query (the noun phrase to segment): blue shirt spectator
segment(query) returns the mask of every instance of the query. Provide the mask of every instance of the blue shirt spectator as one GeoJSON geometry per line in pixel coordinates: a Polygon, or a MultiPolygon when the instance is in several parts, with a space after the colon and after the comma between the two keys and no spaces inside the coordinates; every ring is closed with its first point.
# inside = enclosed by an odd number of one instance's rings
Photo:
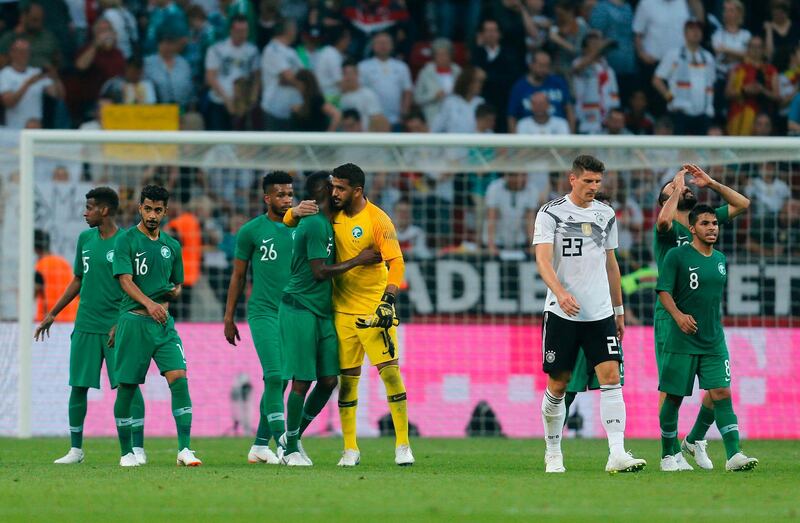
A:
{"type": "Polygon", "coordinates": [[[154,84],[159,103],[174,103],[179,104],[183,110],[194,101],[194,85],[191,68],[188,62],[178,54],[178,40],[167,34],[161,38],[158,47],[158,53],[147,57],[144,62],[144,76],[154,84]]]}
{"type": "Polygon", "coordinates": [[[790,135],[800,136],[800,94],[796,94],[792,100],[789,108],[788,119],[788,130],[790,135]]]}
{"type": "Polygon", "coordinates": [[[533,94],[541,91],[545,92],[550,103],[551,114],[565,119],[570,123],[570,128],[574,131],[575,122],[570,91],[567,81],[562,76],[550,73],[550,57],[545,51],[537,51],[533,56],[529,68],[529,73],[518,80],[512,88],[508,106],[509,132],[513,132],[516,127],[516,123],[521,119],[532,115],[530,100],[533,94]]]}
{"type": "Polygon", "coordinates": [[[617,46],[606,53],[606,58],[609,64],[618,75],[626,75],[636,73],[636,58],[633,29],[633,11],[629,3],[624,0],[603,0],[594,7],[589,21],[591,27],[600,31],[605,38],[615,41],[617,46]]]}
{"type": "Polygon", "coordinates": [[[160,40],[160,36],[164,34],[170,34],[180,39],[188,37],[189,33],[189,26],[186,14],[180,7],[170,0],[155,0],[155,6],[150,13],[147,27],[143,44],[143,50],[145,55],[149,55],[155,53],[160,40]]]}

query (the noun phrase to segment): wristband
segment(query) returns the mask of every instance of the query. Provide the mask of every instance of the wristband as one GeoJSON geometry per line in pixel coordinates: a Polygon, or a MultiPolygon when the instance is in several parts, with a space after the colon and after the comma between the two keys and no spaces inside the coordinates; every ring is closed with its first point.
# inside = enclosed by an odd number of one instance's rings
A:
{"type": "Polygon", "coordinates": [[[618,306],[616,306],[613,308],[615,316],[623,316],[624,314],[624,306],[622,305],[618,306]]]}
{"type": "Polygon", "coordinates": [[[395,295],[391,294],[392,293],[385,292],[382,297],[381,300],[383,302],[390,303],[388,304],[394,305],[396,301],[396,299],[395,295]]]}

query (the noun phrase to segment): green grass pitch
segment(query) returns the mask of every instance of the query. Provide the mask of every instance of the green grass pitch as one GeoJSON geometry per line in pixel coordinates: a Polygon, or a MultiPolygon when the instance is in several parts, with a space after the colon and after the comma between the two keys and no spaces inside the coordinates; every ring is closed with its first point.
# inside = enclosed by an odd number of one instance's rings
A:
{"type": "Polygon", "coordinates": [[[659,442],[632,439],[626,445],[650,464],[643,473],[610,475],[603,472],[607,449],[605,440],[566,440],[564,444],[566,475],[544,475],[542,462],[543,442],[539,440],[477,439],[421,439],[412,442],[418,464],[404,469],[393,465],[393,439],[362,439],[362,465],[346,471],[335,467],[341,444],[339,438],[309,439],[304,443],[316,466],[304,470],[246,463],[250,439],[195,439],[193,444],[205,465],[192,469],[175,467],[174,439],[149,439],[146,443],[150,464],[134,469],[120,469],[115,439],[88,439],[85,444],[86,462],[76,466],[57,466],[50,462],[67,451],[68,439],[0,440],[0,521],[194,521],[225,520],[322,522],[447,521],[528,521],[552,515],[560,521],[692,521],[779,521],[800,519],[800,444],[796,441],[745,441],[745,450],[762,461],[756,470],[743,473],[725,473],[722,442],[711,442],[710,451],[716,470],[666,474],[658,471],[659,442]]]}

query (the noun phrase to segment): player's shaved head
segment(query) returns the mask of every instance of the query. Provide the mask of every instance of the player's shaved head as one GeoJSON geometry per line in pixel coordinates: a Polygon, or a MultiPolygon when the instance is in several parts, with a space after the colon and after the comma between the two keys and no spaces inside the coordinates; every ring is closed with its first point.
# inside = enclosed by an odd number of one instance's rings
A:
{"type": "Polygon", "coordinates": [[[328,171],[317,171],[306,177],[305,188],[305,199],[312,199],[318,202],[326,200],[330,197],[330,193],[331,181],[330,183],[331,173],[328,171]]]}
{"type": "Polygon", "coordinates": [[[104,186],[95,188],[86,193],[85,198],[88,200],[92,199],[96,205],[107,208],[110,216],[115,215],[119,207],[119,196],[114,190],[109,187],[104,186]]]}

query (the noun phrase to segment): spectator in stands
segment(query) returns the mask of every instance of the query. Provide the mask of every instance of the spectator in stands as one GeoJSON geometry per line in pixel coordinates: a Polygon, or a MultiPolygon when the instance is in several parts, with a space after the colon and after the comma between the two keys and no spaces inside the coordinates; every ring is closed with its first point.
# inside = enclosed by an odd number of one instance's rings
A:
{"type": "Polygon", "coordinates": [[[607,48],[606,59],[617,76],[620,98],[626,104],[638,82],[636,57],[633,28],[633,10],[630,4],[624,0],[600,0],[592,11],[589,21],[591,27],[599,31],[603,37],[613,43],[607,48]]]}
{"type": "Polygon", "coordinates": [[[787,183],[778,176],[777,170],[777,166],[775,162],[765,162],[760,165],[756,176],[750,178],[745,193],[752,201],[752,216],[777,215],[791,196],[791,190],[787,183]]]}
{"type": "Polygon", "coordinates": [[[87,111],[95,105],[102,87],[107,81],[124,73],[125,67],[125,60],[123,55],[116,45],[116,35],[111,24],[108,20],[101,18],[94,23],[93,30],[93,36],[91,41],[78,51],[75,66],[79,73],[74,77],[74,81],[67,84],[67,98],[74,121],[83,121],[87,111]]]}
{"type": "Polygon", "coordinates": [[[457,78],[452,94],[446,97],[439,112],[431,124],[431,132],[458,133],[476,133],[476,123],[475,114],[478,107],[485,102],[479,94],[482,90],[485,74],[481,69],[468,65],[457,78]]]}
{"type": "MultiPolygon", "coordinates": [[[[752,35],[747,29],[742,28],[745,13],[744,6],[740,0],[725,0],[723,7],[722,25],[713,33],[711,41],[716,60],[717,70],[717,82],[726,85],[730,71],[744,59],[749,41],[752,35]]],[[[716,90],[714,96],[720,96],[723,92],[716,90]]]]}
{"type": "Polygon", "coordinates": [[[405,3],[397,0],[343,0],[342,14],[350,23],[353,29],[354,44],[353,49],[355,56],[361,56],[368,41],[372,38],[373,52],[374,54],[375,37],[382,32],[390,31],[395,34],[404,32],[396,30],[401,27],[409,20],[409,13],[405,7],[405,3]]]}
{"type": "Polygon", "coordinates": [[[602,133],[608,135],[632,135],[631,131],[626,126],[626,117],[624,112],[618,107],[610,109],[603,122],[604,126],[602,133]]]}
{"type": "Polygon", "coordinates": [[[399,130],[403,117],[410,111],[412,99],[412,85],[410,72],[408,66],[403,62],[391,57],[393,46],[392,37],[386,32],[379,32],[373,37],[372,46],[374,56],[359,63],[358,68],[361,83],[375,92],[378,98],[384,113],[394,130],[399,130]]]}
{"type": "Polygon", "coordinates": [[[417,77],[414,89],[414,101],[422,110],[428,122],[434,122],[444,103],[445,98],[452,93],[457,80],[461,72],[461,67],[452,62],[452,44],[448,39],[438,38],[431,43],[432,60],[424,66],[417,77]]]}
{"type": "MultiPolygon", "coordinates": [[[[72,267],[68,261],[61,256],[50,251],[50,235],[45,231],[36,228],[34,232],[34,248],[37,259],[34,269],[36,274],[36,280],[35,291],[37,300],[35,321],[41,321],[47,313],[51,310],[73,279],[72,267]]],[[[80,299],[76,299],[66,306],[56,318],[56,322],[71,322],[75,320],[80,299]]]]}
{"type": "Polygon", "coordinates": [[[259,49],[263,49],[271,40],[275,35],[274,30],[281,20],[280,9],[281,0],[261,0],[259,3],[259,17],[257,23],[256,44],[259,49]]]}
{"type": "Polygon", "coordinates": [[[639,135],[649,135],[653,134],[655,121],[648,111],[648,101],[645,92],[641,90],[635,90],[628,101],[628,108],[626,111],[626,122],[625,126],[631,133],[639,135]]]}
{"type": "Polygon", "coordinates": [[[780,99],[778,105],[779,109],[778,134],[785,134],[787,129],[790,104],[797,93],[800,92],[800,43],[798,43],[790,57],[788,68],[779,75],[779,91],[780,99]]]}
{"type": "Polygon", "coordinates": [[[363,132],[364,128],[362,122],[361,116],[357,110],[353,109],[347,109],[342,112],[341,127],[341,131],[346,132],[363,132]]]}
{"type": "Polygon", "coordinates": [[[209,130],[221,130],[243,129],[242,119],[256,106],[261,89],[258,51],[254,45],[248,41],[249,28],[247,18],[238,14],[231,21],[229,38],[210,47],[205,57],[206,83],[209,87],[206,126],[209,130]]]}
{"type": "Polygon", "coordinates": [[[468,42],[473,41],[477,30],[481,12],[481,0],[440,0],[435,3],[435,18],[437,33],[440,37],[451,40],[456,37],[456,28],[463,28],[462,34],[463,40],[468,42]]]}
{"type": "Polygon", "coordinates": [[[160,35],[157,54],[146,57],[144,63],[145,77],[152,82],[155,87],[159,103],[168,104],[175,103],[186,109],[194,101],[195,89],[189,64],[179,53],[180,37],[168,32],[160,35]]]}
{"type": "Polygon", "coordinates": [[[10,64],[0,70],[0,97],[5,108],[5,123],[7,128],[16,129],[23,129],[30,120],[36,120],[41,122],[44,97],[45,92],[55,98],[63,98],[64,94],[63,86],[55,70],[51,67],[44,71],[40,68],[29,65],[30,57],[30,42],[22,37],[12,43],[9,53],[10,59],[10,64]]]}
{"type": "Polygon", "coordinates": [[[519,120],[532,114],[531,101],[531,95],[538,92],[544,92],[549,100],[549,106],[553,115],[564,119],[568,122],[570,131],[575,131],[575,116],[568,84],[562,76],[553,74],[550,72],[551,60],[549,54],[544,51],[536,51],[529,64],[529,72],[515,83],[510,94],[508,106],[508,126],[509,132],[516,132],[516,127],[519,120]]]}
{"type": "Polygon", "coordinates": [[[149,80],[144,79],[143,70],[143,62],[141,58],[137,57],[133,57],[127,61],[124,75],[109,80],[101,89],[101,98],[111,99],[114,103],[121,104],[135,104],[142,105],[155,104],[157,101],[154,85],[149,80]]]}
{"type": "Polygon", "coordinates": [[[687,21],[684,28],[684,45],[669,50],[660,61],[652,80],[653,86],[665,100],[675,127],[675,133],[679,135],[705,135],[714,115],[713,92],[715,77],[715,61],[713,55],[700,46],[703,35],[701,22],[687,21]]]}
{"type": "Polygon", "coordinates": [[[526,45],[526,59],[529,59],[533,52],[545,46],[549,40],[550,31],[553,27],[553,20],[544,14],[545,6],[545,0],[525,0],[519,2],[521,19],[526,33],[525,41],[526,45]]]}
{"type": "Polygon", "coordinates": [[[788,131],[791,136],[800,136],[800,92],[794,96],[790,104],[788,115],[788,131]]]}
{"type": "MultiPolygon", "coordinates": [[[[187,16],[189,24],[189,33],[186,46],[182,54],[190,64],[195,83],[205,85],[205,61],[209,48],[218,42],[224,40],[228,32],[228,20],[221,20],[222,26],[215,25],[200,5],[190,5],[187,11],[187,16]]],[[[216,12],[216,18],[221,18],[220,14],[216,12]]]]}
{"type": "Polygon", "coordinates": [[[303,101],[291,108],[291,122],[290,127],[291,131],[322,132],[326,131],[333,132],[338,128],[341,118],[341,112],[330,103],[325,101],[315,76],[310,70],[302,69],[294,76],[303,101]]]}
{"type": "Polygon", "coordinates": [[[773,120],[770,114],[762,112],[757,115],[754,120],[753,127],[752,136],[761,137],[766,137],[773,136],[774,125],[773,124],[773,120]]]}
{"type": "Polygon", "coordinates": [[[44,10],[38,2],[31,2],[21,7],[19,23],[14,29],[6,31],[0,39],[0,65],[4,66],[9,63],[11,46],[16,41],[21,39],[29,41],[30,65],[38,68],[57,67],[61,66],[61,52],[58,40],[52,32],[44,27],[44,10]]]}
{"type": "Polygon", "coordinates": [[[425,231],[420,227],[412,223],[412,213],[410,200],[402,199],[394,205],[393,220],[396,230],[397,236],[404,258],[410,260],[424,260],[433,258],[433,254],[427,244],[427,237],[425,231]]]}
{"type": "Polygon", "coordinates": [[[529,183],[527,173],[505,173],[502,177],[492,182],[487,189],[485,204],[487,209],[487,217],[483,235],[484,243],[491,256],[498,256],[501,250],[524,250],[527,246],[533,254],[533,248],[528,246],[532,237],[535,214],[541,202],[540,193],[529,183]]]}
{"type": "Polygon", "coordinates": [[[350,30],[344,27],[334,27],[327,30],[327,44],[317,52],[313,59],[313,70],[322,91],[326,99],[331,102],[337,102],[341,93],[341,84],[343,72],[343,64],[347,50],[352,40],[350,30]]]}
{"type": "Polygon", "coordinates": [[[99,4],[102,10],[101,17],[110,23],[116,35],[116,40],[117,46],[126,60],[138,52],[139,41],[137,20],[124,4],[122,0],[99,0],[99,4]]]}
{"type": "Polygon", "coordinates": [[[575,97],[575,111],[578,124],[578,131],[583,134],[596,134],[602,131],[603,122],[611,109],[619,107],[619,100],[618,87],[615,72],[608,64],[603,55],[611,42],[603,39],[596,33],[590,33],[583,39],[581,55],[572,62],[573,84],[573,89],[575,97]]]}
{"type": "Polygon", "coordinates": [[[339,105],[343,111],[350,109],[356,110],[360,114],[362,122],[362,127],[365,131],[369,129],[375,121],[379,119],[385,120],[382,108],[376,94],[369,88],[360,85],[357,63],[353,61],[346,61],[343,66],[342,71],[342,79],[341,86],[342,92],[339,105]]]}
{"type": "Polygon", "coordinates": [[[796,23],[791,18],[791,3],[786,0],[772,0],[771,5],[771,19],[764,23],[766,54],[767,60],[776,66],[780,70],[784,70],[788,65],[790,56],[796,46],[800,41],[800,22],[796,23]]]}
{"type": "MultiPolygon", "coordinates": [[[[515,55],[511,47],[501,45],[501,35],[498,24],[495,20],[487,19],[482,22],[476,49],[471,50],[472,64],[482,69],[486,74],[482,95],[486,102],[499,110],[505,110],[508,106],[509,94],[514,83],[521,73],[519,64],[520,58],[515,55]]],[[[502,115],[496,121],[495,132],[507,132],[507,119],[502,115]]]]}
{"type": "Polygon", "coordinates": [[[794,258],[800,254],[800,200],[788,199],[778,213],[758,216],[753,217],[748,228],[748,234],[745,244],[745,249],[750,253],[760,257],[780,257],[784,256],[794,258]]]}
{"type": "Polygon", "coordinates": [[[264,113],[266,131],[285,131],[289,129],[290,125],[291,108],[303,102],[299,89],[299,84],[296,80],[295,75],[302,67],[300,60],[291,46],[297,35],[296,23],[291,20],[283,20],[274,27],[274,36],[268,45],[263,50],[261,62],[262,88],[261,107],[264,113]]]}
{"type": "Polygon", "coordinates": [[[573,63],[581,54],[582,43],[589,32],[588,24],[578,14],[578,5],[572,0],[557,0],[554,10],[556,23],[550,28],[549,39],[555,50],[553,62],[553,70],[558,74],[569,76],[573,69],[573,63]]]}
{"type": "Polygon", "coordinates": [[[181,243],[184,272],[183,289],[174,308],[170,309],[170,314],[178,321],[189,319],[194,287],[200,276],[202,260],[202,228],[201,223],[195,215],[187,209],[179,201],[170,202],[169,210],[172,219],[168,221],[164,228],[166,232],[176,238],[181,243]]]}
{"type": "Polygon", "coordinates": [[[146,56],[160,51],[162,35],[171,34],[178,53],[182,53],[187,41],[189,33],[188,19],[183,9],[171,0],[153,0],[153,7],[150,11],[148,21],[143,40],[143,52],[146,56]]]}
{"type": "Polygon", "coordinates": [[[547,93],[539,91],[532,94],[530,98],[530,104],[532,115],[522,118],[516,126],[516,134],[544,135],[553,135],[570,134],[570,128],[568,122],[562,117],[553,115],[547,93]]]}
{"type": "Polygon", "coordinates": [[[764,62],[764,43],[761,37],[753,36],[747,44],[747,51],[743,62],[734,67],[730,73],[725,94],[730,103],[728,114],[727,131],[730,136],[746,136],[752,134],[755,116],[760,112],[771,110],[780,99],[779,86],[779,77],[776,68],[770,64],[764,62]]]}
{"type": "Polygon", "coordinates": [[[487,13],[488,17],[496,21],[502,36],[502,45],[511,50],[514,56],[521,60],[525,60],[526,42],[526,30],[522,13],[524,6],[522,0],[500,0],[498,1],[488,2],[491,6],[487,13]]]}

